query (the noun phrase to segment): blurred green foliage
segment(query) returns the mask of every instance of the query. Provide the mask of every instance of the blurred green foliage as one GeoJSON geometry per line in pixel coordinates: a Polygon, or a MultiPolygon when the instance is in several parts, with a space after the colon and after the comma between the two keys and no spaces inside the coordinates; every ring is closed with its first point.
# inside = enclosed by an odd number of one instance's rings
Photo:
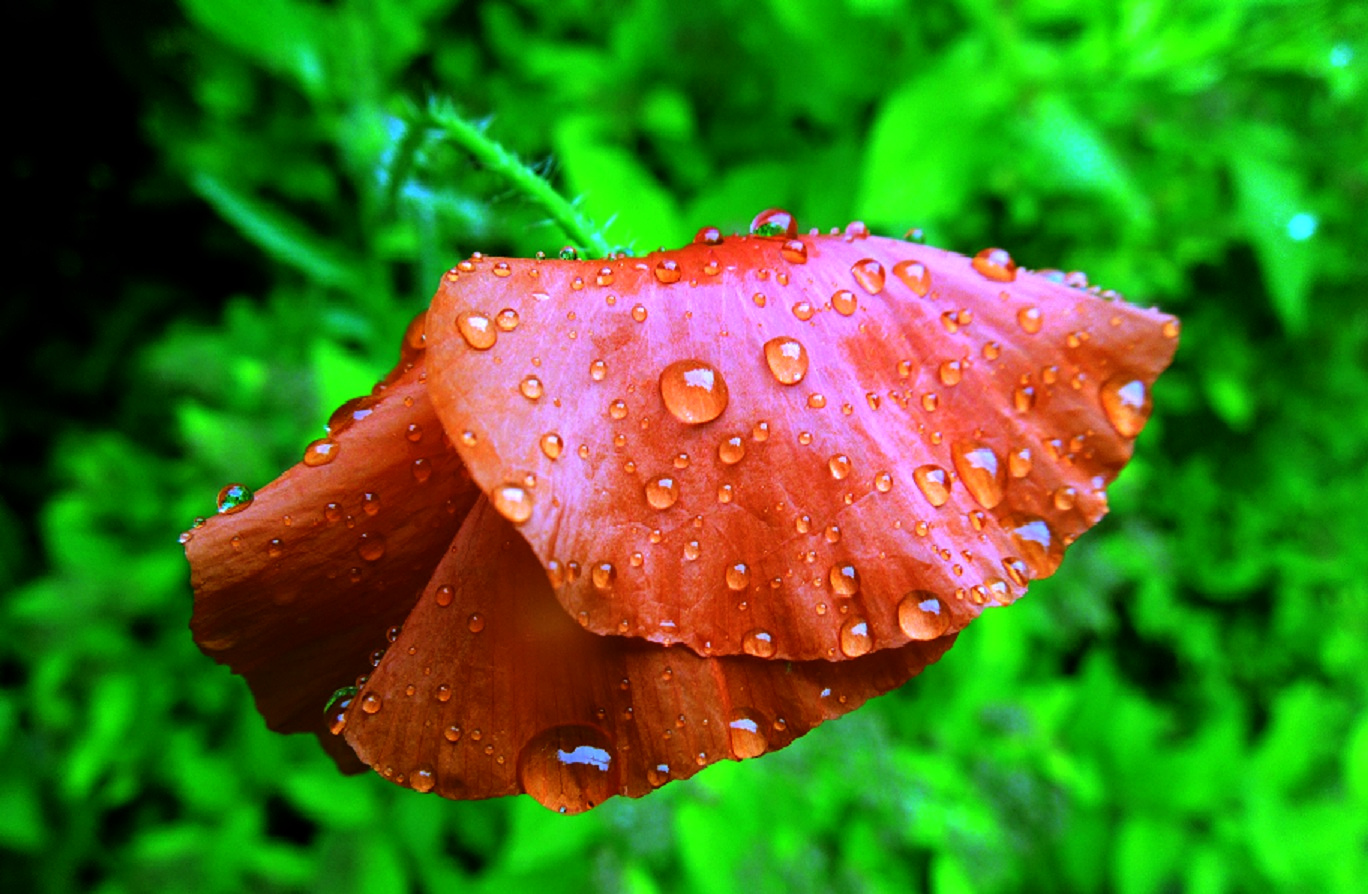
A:
{"type": "Polygon", "coordinates": [[[129,207],[192,208],[209,219],[155,250],[187,265],[116,270],[107,295],[63,296],[94,325],[94,355],[37,349],[28,357],[37,395],[7,391],[0,438],[15,437],[35,412],[48,453],[32,474],[0,474],[11,494],[0,497],[0,885],[7,891],[543,890],[697,891],[1361,891],[1368,869],[1368,540],[1358,513],[1368,504],[1368,224],[1368,11],[1358,2],[1163,0],[912,3],[908,0],[645,0],[631,4],[364,0],[185,0],[124,28],[107,5],[90,45],[135,92],[144,163],[111,167],[91,188],[123,178],[129,207]],[[420,797],[372,777],[342,778],[312,740],[267,733],[242,683],[198,653],[188,636],[189,588],[176,537],[230,479],[259,487],[295,460],[335,405],[367,388],[393,361],[401,330],[447,266],[469,253],[555,252],[566,236],[455,148],[425,144],[412,167],[396,168],[404,108],[430,94],[447,97],[503,144],[540,166],[620,246],[679,245],[704,223],[734,230],[771,204],[823,228],[860,218],[887,235],[920,225],[933,243],[965,252],[1002,243],[1025,265],[1070,267],[1185,319],[1179,359],[1155,390],[1155,415],[1113,497],[1114,515],[1076,545],[1061,572],[1009,611],[990,611],[926,677],[764,760],[718,766],[639,802],[617,799],[583,817],[557,818],[526,799],[461,804],[420,797]],[[108,396],[92,415],[59,408],[82,393],[108,396]],[[23,478],[42,485],[42,511],[28,519],[23,478]]]}

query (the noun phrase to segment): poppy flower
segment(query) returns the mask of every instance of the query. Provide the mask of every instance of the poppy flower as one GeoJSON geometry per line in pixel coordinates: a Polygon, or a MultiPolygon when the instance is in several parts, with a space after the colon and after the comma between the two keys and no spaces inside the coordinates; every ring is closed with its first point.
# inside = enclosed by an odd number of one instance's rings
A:
{"type": "Polygon", "coordinates": [[[782,748],[818,724],[904,682],[938,659],[982,608],[1015,602],[1031,580],[1053,574],[1066,548],[1106,512],[1105,488],[1127,461],[1151,410],[1150,388],[1177,348],[1178,321],[1089,286],[1081,275],[1023,270],[1000,248],[967,257],[849,227],[843,234],[798,236],[791,215],[768,210],[739,238],[706,228],[684,249],[600,261],[470,258],[446,273],[430,308],[408,328],[399,365],[370,395],[343,406],[300,464],[257,493],[224,492],[218,514],[187,537],[196,598],[192,629],[202,649],[246,678],[271,728],[316,733],[344,770],[369,766],[395,782],[456,799],[524,793],[561,812],[583,811],[618,793],[637,797],[722,758],[741,759],[782,748]]]}

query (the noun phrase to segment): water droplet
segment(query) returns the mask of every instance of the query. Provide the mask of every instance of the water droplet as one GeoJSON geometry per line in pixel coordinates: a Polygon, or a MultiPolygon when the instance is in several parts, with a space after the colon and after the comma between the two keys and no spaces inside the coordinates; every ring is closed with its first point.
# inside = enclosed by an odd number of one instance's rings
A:
{"type": "Polygon", "coordinates": [[[443,737],[449,742],[454,744],[460,740],[463,732],[461,727],[457,725],[450,725],[443,730],[443,737]]]}
{"type": "Polygon", "coordinates": [[[880,471],[875,476],[873,481],[875,489],[881,493],[887,493],[892,490],[893,480],[891,474],[885,471],[880,471]]]}
{"type": "Polygon", "coordinates": [[[569,724],[549,728],[532,737],[520,751],[517,767],[519,781],[524,791],[548,809],[564,814],[581,813],[602,803],[619,790],[619,768],[613,757],[613,743],[606,733],[596,727],[582,724],[569,724]]]}
{"type": "Polygon", "coordinates": [[[806,245],[803,241],[796,239],[790,239],[784,243],[781,249],[781,255],[786,261],[796,264],[802,264],[807,262],[807,249],[806,245]]]}
{"type": "Polygon", "coordinates": [[[530,400],[537,400],[543,395],[543,386],[540,380],[534,376],[527,376],[521,382],[519,386],[520,391],[524,397],[530,400]]]}
{"type": "Polygon", "coordinates": [[[386,545],[383,535],[375,532],[369,532],[361,535],[358,542],[358,552],[362,559],[369,562],[377,561],[385,555],[386,545]]]}
{"type": "Polygon", "coordinates": [[[555,460],[561,455],[564,445],[563,441],[559,435],[553,432],[548,432],[541,437],[539,442],[542,452],[548,459],[555,460]]]}
{"type": "Polygon", "coordinates": [[[668,509],[676,503],[679,495],[678,485],[672,477],[666,476],[655,476],[645,484],[645,495],[648,503],[654,508],[660,510],[668,509]]]}
{"type": "Polygon", "coordinates": [[[778,236],[790,238],[795,238],[797,234],[797,226],[796,221],[790,213],[782,209],[772,208],[760,212],[752,221],[750,227],[750,233],[758,236],[778,236]]]}
{"type": "Polygon", "coordinates": [[[1063,547],[1048,524],[1042,519],[1031,516],[1013,516],[1006,526],[1019,554],[1032,571],[1035,578],[1048,577],[1056,571],[1062,559],[1063,547]]]}
{"type": "Polygon", "coordinates": [[[601,593],[609,593],[613,588],[616,577],[616,569],[610,562],[599,562],[591,569],[591,579],[594,587],[601,593]]]}
{"type": "Polygon", "coordinates": [[[738,562],[726,568],[725,577],[727,585],[732,591],[741,591],[748,588],[750,580],[750,568],[744,563],[738,562]]]}
{"type": "Polygon", "coordinates": [[[950,622],[950,615],[943,607],[940,601],[933,593],[923,590],[914,590],[904,596],[898,606],[898,619],[900,628],[909,639],[921,641],[932,640],[944,634],[948,629],[950,622]]]}
{"type": "Polygon", "coordinates": [[[801,321],[805,322],[810,320],[816,314],[816,309],[812,303],[803,299],[792,306],[792,311],[795,317],[801,321]]]}
{"type": "Polygon", "coordinates": [[[614,281],[614,272],[611,267],[605,266],[598,271],[595,281],[598,286],[606,286],[611,285],[614,281]]]}
{"type": "Polygon", "coordinates": [[[754,423],[752,430],[752,439],[757,442],[764,442],[768,440],[769,436],[769,427],[768,422],[761,420],[754,423]]]}
{"type": "Polygon", "coordinates": [[[844,316],[851,316],[856,311],[858,304],[858,300],[854,293],[846,289],[840,289],[833,294],[831,299],[832,307],[839,313],[844,316]]]}
{"type": "Polygon", "coordinates": [[[1021,448],[1008,454],[1008,470],[1011,477],[1019,479],[1028,476],[1032,468],[1032,461],[1030,448],[1021,448]]]}
{"type": "Polygon", "coordinates": [[[432,466],[430,461],[426,458],[420,458],[413,461],[411,465],[411,472],[415,480],[419,483],[424,483],[432,476],[432,466]]]}
{"type": "Polygon", "coordinates": [[[627,414],[627,408],[625,402],[620,399],[616,399],[609,404],[609,414],[612,419],[617,420],[621,420],[625,418],[627,414]]]}
{"type": "Polygon", "coordinates": [[[850,473],[852,469],[852,463],[848,456],[844,454],[837,454],[830,457],[828,461],[828,468],[832,477],[837,480],[844,480],[850,473]]]}
{"type": "Polygon", "coordinates": [[[338,456],[339,448],[337,442],[328,437],[314,441],[306,448],[303,455],[303,462],[306,466],[317,467],[330,463],[338,456]]]}
{"type": "Polygon", "coordinates": [[[510,332],[516,329],[520,321],[520,317],[516,310],[509,308],[504,308],[496,315],[495,322],[498,329],[504,332],[510,332]]]}
{"type": "Polygon", "coordinates": [[[833,591],[837,596],[850,597],[856,595],[860,589],[860,579],[858,571],[852,563],[841,563],[832,566],[829,571],[829,581],[833,591]]]}
{"type": "Polygon", "coordinates": [[[743,638],[743,649],[746,654],[762,658],[771,658],[777,651],[770,633],[759,629],[754,629],[747,632],[743,638]]]}
{"type": "Polygon", "coordinates": [[[478,612],[470,614],[467,620],[467,627],[470,633],[477,634],[481,632],[485,627],[486,622],[484,616],[478,612]]]}
{"type": "Polygon", "coordinates": [[[522,486],[511,483],[504,483],[493,490],[491,497],[495,509],[508,520],[516,525],[524,524],[531,516],[533,508],[533,501],[531,496],[522,486]]]}
{"type": "Polygon", "coordinates": [[[873,647],[873,641],[868,629],[867,621],[863,617],[857,616],[852,616],[843,623],[839,633],[839,644],[842,653],[848,657],[854,658],[869,653],[873,647]]]}
{"type": "Polygon", "coordinates": [[[377,713],[381,710],[383,702],[381,697],[377,694],[369,691],[362,699],[360,706],[362,711],[367,714],[373,715],[377,713]]]}
{"type": "Polygon", "coordinates": [[[721,244],[723,238],[719,228],[712,226],[705,226],[698,230],[693,240],[694,243],[713,245],[721,244]]]}
{"type": "Polygon", "coordinates": [[[1071,509],[1075,506],[1077,497],[1077,492],[1075,488],[1068,486],[1064,486],[1055,490],[1053,497],[1054,507],[1060,511],[1067,511],[1071,509]]]}
{"type": "Polygon", "coordinates": [[[729,722],[729,734],[731,750],[738,759],[746,759],[760,756],[768,750],[768,744],[764,732],[768,725],[763,715],[756,710],[743,708],[733,712],[732,718],[729,722]]]}
{"type": "Polygon", "coordinates": [[[1006,250],[998,248],[987,248],[977,253],[972,262],[973,268],[986,278],[996,282],[1009,282],[1015,280],[1017,269],[1017,265],[1006,250]]]}
{"type": "Polygon", "coordinates": [[[1100,397],[1103,408],[1109,421],[1118,433],[1127,438],[1134,438],[1142,431],[1151,413],[1151,400],[1145,385],[1142,381],[1125,376],[1119,376],[1108,379],[1101,387],[1100,397]]]}
{"type": "Polygon", "coordinates": [[[721,373],[708,364],[696,359],[687,359],[674,362],[663,370],[658,379],[661,397],[667,409],[680,421],[689,424],[703,424],[718,418],[726,409],[728,401],[728,389],[721,373]]]}
{"type": "Polygon", "coordinates": [[[743,459],[746,452],[743,440],[740,436],[731,436],[720,443],[718,449],[719,460],[726,465],[734,465],[743,459]]]}
{"type": "Polygon", "coordinates": [[[658,262],[655,266],[653,272],[657,281],[663,284],[672,284],[678,282],[681,278],[682,274],[678,262],[672,259],[665,259],[658,262]]]}
{"type": "Polygon", "coordinates": [[[1041,311],[1037,307],[1031,306],[1020,309],[1017,314],[1017,319],[1019,324],[1024,331],[1029,334],[1034,334],[1039,332],[1042,327],[1043,319],[1041,311]]]}
{"type": "Polygon", "coordinates": [[[929,293],[931,282],[931,276],[926,266],[919,261],[905,260],[894,265],[893,272],[896,277],[919,297],[924,297],[929,293]]]}
{"type": "Polygon", "coordinates": [[[952,360],[941,363],[938,370],[938,376],[941,382],[947,386],[952,386],[957,384],[961,381],[963,370],[963,366],[960,360],[952,360]]]}
{"type": "Polygon", "coordinates": [[[695,561],[701,556],[701,544],[696,540],[690,540],[685,545],[683,551],[683,557],[689,561],[695,561]]]}
{"type": "Polygon", "coordinates": [[[857,262],[852,266],[851,271],[855,279],[865,291],[872,295],[878,294],[883,290],[885,283],[885,274],[882,264],[874,259],[866,258],[857,262]]]}
{"type": "Polygon", "coordinates": [[[454,591],[452,587],[444,584],[439,586],[434,593],[434,598],[438,606],[445,607],[451,605],[454,599],[454,591]]]}
{"type": "Polygon", "coordinates": [[[858,239],[866,239],[869,235],[869,231],[868,226],[862,221],[857,220],[849,222],[844,231],[844,241],[851,242],[858,239]]]}
{"type": "Polygon", "coordinates": [[[232,514],[243,510],[252,503],[254,496],[252,491],[243,485],[234,483],[223,487],[218,494],[216,504],[218,514],[232,514]]]}
{"type": "Polygon", "coordinates": [[[992,509],[1002,501],[1005,487],[1005,471],[992,448],[977,442],[966,441],[953,443],[951,452],[955,467],[963,484],[975,500],[986,509],[992,509]]]}
{"type": "Polygon", "coordinates": [[[635,322],[642,323],[647,319],[648,315],[647,309],[642,304],[638,304],[633,306],[630,313],[635,322]]]}
{"type": "Polygon", "coordinates": [[[492,322],[485,314],[474,311],[466,311],[457,316],[457,327],[464,340],[473,349],[483,351],[493,347],[497,339],[497,330],[492,322]]]}
{"type": "Polygon", "coordinates": [[[947,473],[941,467],[931,464],[926,464],[915,469],[913,473],[914,483],[932,506],[939,507],[945,504],[949,499],[950,483],[947,473]]]}
{"type": "Polygon", "coordinates": [[[796,339],[785,335],[768,340],[764,346],[764,350],[766,361],[773,376],[780,384],[793,385],[802,381],[809,369],[809,358],[805,347],[796,339]]]}
{"type": "Polygon", "coordinates": [[[1180,322],[1174,318],[1163,322],[1161,329],[1162,334],[1167,338],[1177,338],[1180,333],[1181,327],[1180,322]]]}
{"type": "Polygon", "coordinates": [[[807,402],[808,407],[814,409],[821,409],[825,407],[827,402],[825,395],[818,393],[814,393],[809,395],[807,402]]]}
{"type": "Polygon", "coordinates": [[[1028,412],[1033,408],[1036,398],[1036,393],[1034,387],[1027,385],[1021,385],[1014,390],[1013,397],[1013,405],[1017,412],[1022,413],[1028,412]]]}

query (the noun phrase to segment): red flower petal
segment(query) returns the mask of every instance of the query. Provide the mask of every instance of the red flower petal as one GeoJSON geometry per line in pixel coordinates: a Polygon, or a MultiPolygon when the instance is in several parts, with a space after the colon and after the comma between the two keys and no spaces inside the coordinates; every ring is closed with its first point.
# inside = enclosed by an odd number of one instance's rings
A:
{"type": "Polygon", "coordinates": [[[939,658],[954,639],[950,635],[842,663],[766,661],[748,657],[702,658],[683,648],[667,648],[628,637],[598,637],[579,628],[558,606],[539,561],[510,525],[482,500],[471,512],[398,637],[345,715],[345,735],[360,757],[392,781],[461,800],[526,792],[551,809],[578,813],[617,793],[636,797],[721,759],[741,759],[782,748],[821,722],[853,710],[870,697],[896,687],[939,658]]]}
{"type": "Polygon", "coordinates": [[[1053,573],[1066,546],[1105,514],[1105,488],[1125,462],[1149,411],[1149,389],[1177,346],[1173,318],[1099,297],[1017,268],[1005,251],[990,249],[973,259],[859,232],[844,237],[729,238],[635,259],[585,262],[480,259],[465,262],[444,280],[427,319],[434,404],[476,481],[546,565],[564,607],[594,632],[684,643],[701,654],[749,654],[799,660],[851,658],[906,643],[918,630],[916,606],[929,597],[939,600],[957,631],[986,605],[1018,599],[1029,579],[1053,573]]]}
{"type": "Polygon", "coordinates": [[[256,493],[250,504],[211,519],[191,533],[186,543],[196,597],[191,628],[202,650],[246,678],[270,727],[283,732],[323,730],[324,708],[331,694],[370,670],[368,655],[385,644],[385,631],[404,620],[477,495],[460,461],[445,439],[427,395],[421,356],[415,365],[393,377],[374,397],[346,404],[346,420],[336,415],[331,443],[311,446],[305,460],[256,493]]]}

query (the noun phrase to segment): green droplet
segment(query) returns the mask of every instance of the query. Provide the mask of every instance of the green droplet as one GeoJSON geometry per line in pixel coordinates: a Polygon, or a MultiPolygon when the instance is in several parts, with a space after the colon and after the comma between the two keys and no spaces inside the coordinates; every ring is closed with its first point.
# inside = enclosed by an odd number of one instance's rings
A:
{"type": "Polygon", "coordinates": [[[217,500],[217,513],[222,514],[227,514],[239,511],[243,509],[252,502],[254,496],[251,490],[240,484],[231,484],[226,486],[219,492],[217,500]]]}
{"type": "Polygon", "coordinates": [[[560,249],[559,254],[559,258],[562,260],[578,260],[578,250],[573,246],[568,245],[560,249]]]}

